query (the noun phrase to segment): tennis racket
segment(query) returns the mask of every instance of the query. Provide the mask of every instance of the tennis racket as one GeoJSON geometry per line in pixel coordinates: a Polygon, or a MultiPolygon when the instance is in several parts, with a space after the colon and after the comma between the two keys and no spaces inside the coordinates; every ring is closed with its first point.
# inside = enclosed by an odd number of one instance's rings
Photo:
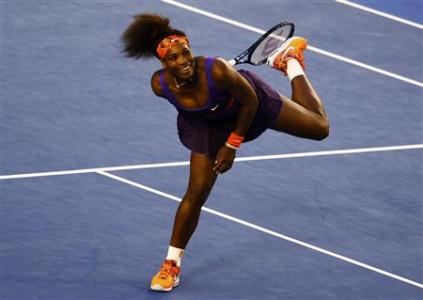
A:
{"type": "Polygon", "coordinates": [[[292,37],[295,28],[293,23],[287,22],[283,22],[276,25],[271,28],[265,33],[253,44],[246,50],[233,59],[227,62],[233,66],[244,63],[246,63],[257,66],[262,64],[266,62],[268,57],[272,52],[283,44],[288,38],[292,37]]]}

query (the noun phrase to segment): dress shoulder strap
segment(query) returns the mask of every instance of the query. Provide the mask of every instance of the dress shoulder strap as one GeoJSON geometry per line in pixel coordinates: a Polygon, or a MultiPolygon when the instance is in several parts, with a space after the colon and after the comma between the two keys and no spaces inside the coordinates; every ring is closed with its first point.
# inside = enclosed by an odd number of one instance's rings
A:
{"type": "Polygon", "coordinates": [[[218,90],[213,79],[212,73],[212,69],[216,58],[213,58],[209,57],[207,58],[206,59],[206,70],[207,80],[208,84],[209,98],[215,99],[219,99],[225,96],[227,94],[218,90]]]}
{"type": "Polygon", "coordinates": [[[164,75],[164,70],[161,70],[160,73],[160,85],[165,97],[173,104],[177,107],[179,107],[177,100],[173,93],[171,91],[168,85],[165,80],[164,75]]]}

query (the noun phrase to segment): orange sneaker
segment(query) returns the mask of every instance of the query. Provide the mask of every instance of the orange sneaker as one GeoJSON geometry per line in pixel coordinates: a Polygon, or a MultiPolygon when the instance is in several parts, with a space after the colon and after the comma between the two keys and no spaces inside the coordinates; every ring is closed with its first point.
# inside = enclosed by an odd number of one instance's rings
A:
{"type": "Polygon", "coordinates": [[[161,267],[159,272],[152,278],[150,288],[155,291],[159,291],[168,292],[172,290],[172,289],[180,284],[180,279],[179,275],[181,271],[174,260],[165,260],[161,267]]]}
{"type": "Polygon", "coordinates": [[[288,60],[293,58],[297,59],[303,69],[305,69],[303,52],[307,47],[307,40],[301,37],[292,37],[287,40],[277,49],[272,52],[269,56],[267,60],[267,64],[271,67],[278,70],[282,71],[286,76],[287,74],[286,69],[288,60]]]}

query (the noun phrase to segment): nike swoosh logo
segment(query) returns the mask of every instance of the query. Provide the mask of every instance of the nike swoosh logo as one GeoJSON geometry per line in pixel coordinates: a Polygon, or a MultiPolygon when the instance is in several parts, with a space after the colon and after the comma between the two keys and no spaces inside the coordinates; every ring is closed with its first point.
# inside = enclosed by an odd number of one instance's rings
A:
{"type": "Polygon", "coordinates": [[[213,111],[217,109],[219,105],[218,103],[214,108],[211,108],[211,111],[213,111]]]}

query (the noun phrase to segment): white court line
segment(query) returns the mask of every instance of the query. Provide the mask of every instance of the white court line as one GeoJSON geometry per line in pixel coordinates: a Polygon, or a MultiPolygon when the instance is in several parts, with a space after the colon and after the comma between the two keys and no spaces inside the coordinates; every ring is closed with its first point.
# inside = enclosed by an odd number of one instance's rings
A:
{"type": "Polygon", "coordinates": [[[334,1],[348,6],[349,6],[368,12],[374,14],[387,18],[391,20],[411,26],[415,27],[419,29],[423,29],[423,25],[418,23],[407,20],[381,11],[367,7],[363,5],[357,4],[350,1],[344,0],[336,0],[334,1]]]}
{"type": "Polygon", "coordinates": [[[71,175],[88,173],[92,173],[102,171],[119,171],[139,169],[161,168],[166,167],[172,167],[189,165],[189,161],[185,161],[181,162],[159,163],[151,164],[129,165],[124,166],[108,167],[93,168],[85,169],[80,169],[61,171],[42,172],[36,173],[17,174],[11,175],[4,175],[0,176],[0,180],[17,179],[52,176],[71,175]]]}
{"type": "MultiPolygon", "coordinates": [[[[321,156],[340,155],[356,154],[382,152],[408,150],[423,149],[423,144],[416,144],[412,145],[390,146],[379,147],[350,149],[332,150],[310,152],[294,153],[270,155],[243,157],[235,158],[235,162],[255,161],[259,160],[280,159],[295,158],[321,156]]],[[[39,177],[54,176],[68,175],[88,173],[92,173],[102,171],[120,171],[142,169],[188,166],[190,161],[182,161],[180,162],[158,163],[109,167],[70,170],[64,171],[58,171],[33,173],[6,175],[0,176],[0,180],[18,179],[39,177]]]]}
{"type": "Polygon", "coordinates": [[[395,79],[415,85],[421,87],[423,87],[423,82],[420,82],[416,80],[406,77],[375,67],[343,56],[327,51],[312,46],[308,46],[307,50],[308,49],[315,52],[335,59],[341,61],[375,72],[395,79]]]}
{"type": "MultiPolygon", "coordinates": [[[[244,157],[239,157],[235,159],[235,162],[240,162],[262,160],[278,159],[297,158],[305,157],[324,156],[335,155],[358,154],[367,153],[395,151],[408,150],[423,149],[423,144],[416,144],[414,145],[390,146],[381,147],[335,150],[295,153],[268,155],[244,157]]],[[[77,174],[92,173],[102,171],[120,171],[157,168],[188,166],[190,161],[182,161],[180,162],[158,163],[134,165],[95,168],[71,170],[21,174],[5,175],[0,176],[0,180],[17,179],[52,176],[71,175],[77,174]]]]}
{"type": "MultiPolygon", "coordinates": [[[[423,87],[423,82],[418,81],[392,72],[387,71],[383,69],[375,67],[369,65],[346,57],[312,46],[308,46],[308,49],[315,52],[325,56],[363,68],[398,80],[414,85],[421,87],[423,87]]],[[[163,2],[200,14],[223,22],[261,34],[264,34],[266,31],[231,19],[223,17],[213,13],[200,9],[194,7],[186,4],[183,4],[173,0],[160,0],[163,2]]]]}
{"type": "MultiPolygon", "coordinates": [[[[251,223],[229,215],[206,207],[202,207],[202,210],[225,219],[273,236],[304,247],[330,256],[338,259],[361,267],[380,274],[403,282],[423,289],[423,284],[414,281],[394,274],[372,266],[338,254],[313,245],[293,238],[263,227],[251,223]]],[[[97,173],[121,182],[147,191],[168,199],[180,202],[182,199],[167,193],[162,192],[158,190],[126,179],[103,171],[96,172],[97,173]]]]}

